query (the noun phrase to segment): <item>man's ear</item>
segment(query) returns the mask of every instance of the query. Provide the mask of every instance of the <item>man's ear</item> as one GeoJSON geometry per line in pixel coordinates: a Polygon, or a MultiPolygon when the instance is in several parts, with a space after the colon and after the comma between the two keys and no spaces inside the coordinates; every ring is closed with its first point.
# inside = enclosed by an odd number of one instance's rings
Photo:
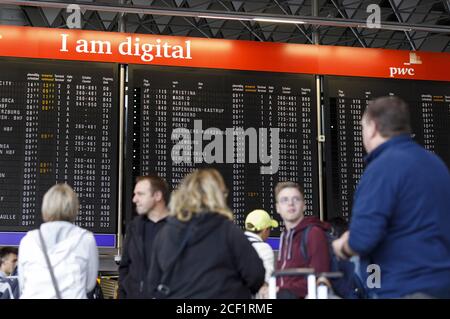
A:
{"type": "Polygon", "coordinates": [[[369,132],[370,137],[372,138],[376,136],[378,132],[378,128],[377,123],[373,120],[368,120],[368,124],[369,132]]]}
{"type": "Polygon", "coordinates": [[[161,191],[155,191],[153,196],[154,196],[157,201],[161,201],[163,199],[163,195],[161,191]]]}

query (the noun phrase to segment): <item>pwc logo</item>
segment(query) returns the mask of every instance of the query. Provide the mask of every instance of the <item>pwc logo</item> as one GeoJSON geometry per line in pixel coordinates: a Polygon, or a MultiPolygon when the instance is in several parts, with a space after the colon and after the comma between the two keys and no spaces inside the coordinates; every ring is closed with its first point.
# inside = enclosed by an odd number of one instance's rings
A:
{"type": "Polygon", "coordinates": [[[393,78],[397,75],[404,75],[415,76],[415,69],[411,66],[413,65],[422,64],[422,62],[419,56],[415,53],[414,52],[410,52],[409,57],[409,62],[405,62],[404,65],[407,67],[389,67],[389,73],[391,78],[393,78]]]}
{"type": "Polygon", "coordinates": [[[390,72],[390,77],[394,79],[395,75],[408,75],[413,76],[415,75],[415,71],[414,68],[400,67],[391,67],[389,68],[390,72]]]}

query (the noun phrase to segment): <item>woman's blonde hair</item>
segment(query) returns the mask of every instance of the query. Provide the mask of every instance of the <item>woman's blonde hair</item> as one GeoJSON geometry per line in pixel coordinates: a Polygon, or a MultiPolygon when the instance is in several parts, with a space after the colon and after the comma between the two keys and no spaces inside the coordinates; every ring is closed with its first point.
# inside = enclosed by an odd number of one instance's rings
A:
{"type": "Polygon", "coordinates": [[[189,221],[194,215],[208,212],[220,214],[232,220],[233,214],[226,204],[227,190],[223,179],[221,175],[217,170],[209,168],[196,170],[185,177],[177,189],[173,192],[169,206],[170,210],[170,215],[174,216],[181,221],[189,221]]]}
{"type": "Polygon", "coordinates": [[[79,208],[79,202],[77,194],[73,190],[68,184],[56,184],[49,189],[46,193],[43,198],[42,207],[42,215],[44,222],[55,221],[65,221],[74,222],[77,216],[79,208]]]}

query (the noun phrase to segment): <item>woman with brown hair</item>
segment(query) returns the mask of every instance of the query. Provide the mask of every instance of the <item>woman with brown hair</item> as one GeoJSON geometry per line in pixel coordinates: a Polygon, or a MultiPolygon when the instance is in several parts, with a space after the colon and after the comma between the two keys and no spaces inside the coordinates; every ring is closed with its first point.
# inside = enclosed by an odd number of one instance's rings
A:
{"type": "Polygon", "coordinates": [[[251,298],[251,295],[257,292],[264,282],[265,271],[262,262],[242,231],[232,221],[232,213],[227,206],[226,201],[227,191],[222,177],[216,169],[201,169],[193,172],[185,177],[177,190],[173,192],[169,206],[170,210],[170,215],[164,228],[160,231],[155,239],[151,267],[149,271],[148,281],[149,297],[158,298],[251,298]]]}

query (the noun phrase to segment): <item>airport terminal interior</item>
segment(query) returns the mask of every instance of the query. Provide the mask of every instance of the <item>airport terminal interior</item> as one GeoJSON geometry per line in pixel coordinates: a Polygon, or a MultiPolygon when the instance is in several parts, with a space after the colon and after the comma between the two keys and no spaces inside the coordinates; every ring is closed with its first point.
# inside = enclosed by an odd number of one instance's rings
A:
{"type": "Polygon", "coordinates": [[[222,174],[227,190],[227,205],[233,213],[233,222],[244,230],[249,212],[259,209],[266,211],[279,227],[274,226],[267,240],[277,258],[285,222],[278,212],[275,188],[278,182],[291,181],[301,183],[305,205],[304,215],[327,221],[337,218],[350,222],[355,191],[366,166],[367,147],[361,129],[361,119],[370,100],[383,96],[398,96],[410,104],[412,136],[417,143],[438,156],[450,167],[450,0],[147,0],[109,0],[31,1],[8,0],[0,2],[0,245],[18,248],[23,237],[42,223],[41,210],[44,193],[57,182],[67,182],[78,195],[80,207],[75,224],[93,233],[99,252],[99,280],[104,298],[118,298],[118,268],[123,254],[125,233],[136,214],[135,185],[137,176],[156,174],[165,179],[171,192],[196,168],[215,168],[222,174]]]}

